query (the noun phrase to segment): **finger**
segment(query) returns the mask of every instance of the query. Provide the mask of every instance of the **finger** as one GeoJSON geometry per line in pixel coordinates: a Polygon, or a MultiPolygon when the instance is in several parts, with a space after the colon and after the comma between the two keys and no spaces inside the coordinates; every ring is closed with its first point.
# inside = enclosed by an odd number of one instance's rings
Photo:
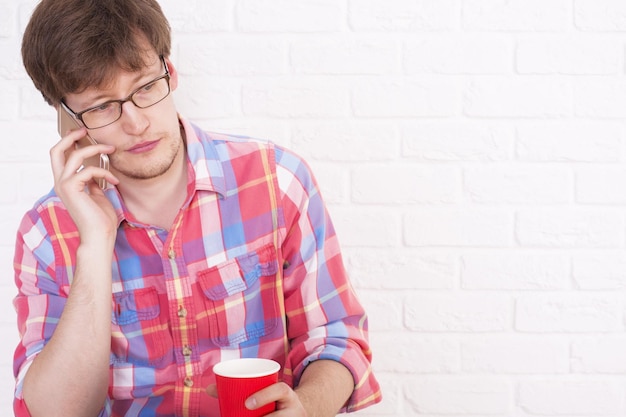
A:
{"type": "Polygon", "coordinates": [[[282,408],[289,408],[297,399],[295,392],[286,384],[282,382],[277,383],[272,385],[257,392],[248,398],[246,400],[245,404],[247,408],[253,410],[262,407],[267,404],[275,402],[279,402],[282,408]]]}
{"type": "MultiPolygon", "coordinates": [[[[86,129],[77,129],[70,132],[61,138],[62,139],[49,150],[53,173],[57,174],[60,173],[65,165],[67,152],[75,148],[75,142],[86,135],[86,129]]],[[[58,175],[55,175],[56,178],[58,175]]]]}
{"type": "Polygon", "coordinates": [[[210,384],[206,389],[206,393],[210,396],[214,398],[217,398],[217,389],[216,384],[210,384]]]}
{"type": "Polygon", "coordinates": [[[103,192],[99,189],[98,182],[98,178],[103,178],[108,182],[114,185],[119,184],[119,180],[111,173],[107,170],[101,168],[89,166],[77,172],[72,173],[66,170],[61,177],[57,179],[55,187],[58,190],[59,194],[65,194],[68,192],[83,192],[86,186],[90,194],[98,193],[98,191],[103,192]],[[95,185],[97,190],[91,189],[91,185],[95,185]]]}
{"type": "Polygon", "coordinates": [[[88,158],[97,155],[98,153],[109,154],[116,149],[110,145],[98,144],[76,149],[75,143],[86,136],[86,129],[82,128],[81,129],[73,130],[59,141],[56,145],[51,148],[50,153],[53,173],[57,179],[62,175],[64,170],[69,169],[71,173],[75,172],[83,165],[83,161],[88,158]]]}

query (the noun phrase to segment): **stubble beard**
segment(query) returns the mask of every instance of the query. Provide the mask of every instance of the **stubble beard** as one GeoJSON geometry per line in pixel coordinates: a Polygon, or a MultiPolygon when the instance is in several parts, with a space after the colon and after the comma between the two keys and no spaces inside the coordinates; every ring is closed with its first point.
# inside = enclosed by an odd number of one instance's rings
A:
{"type": "Polygon", "coordinates": [[[162,141],[168,142],[164,150],[160,150],[160,155],[151,157],[149,161],[143,161],[139,163],[130,163],[116,154],[110,155],[110,163],[113,169],[128,178],[136,180],[147,180],[157,178],[168,172],[176,160],[181,150],[183,141],[180,132],[175,132],[163,137],[162,141]]]}

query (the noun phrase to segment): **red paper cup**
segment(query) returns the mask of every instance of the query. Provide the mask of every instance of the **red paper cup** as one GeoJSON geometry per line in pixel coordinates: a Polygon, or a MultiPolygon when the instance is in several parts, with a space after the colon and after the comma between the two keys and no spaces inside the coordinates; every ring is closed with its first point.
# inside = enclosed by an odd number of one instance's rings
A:
{"type": "Polygon", "coordinates": [[[270,359],[256,358],[243,358],[220,362],[213,367],[213,371],[216,377],[217,388],[221,417],[260,417],[275,411],[276,404],[272,403],[255,410],[250,410],[245,407],[245,401],[248,397],[262,389],[277,382],[280,364],[270,359]]]}

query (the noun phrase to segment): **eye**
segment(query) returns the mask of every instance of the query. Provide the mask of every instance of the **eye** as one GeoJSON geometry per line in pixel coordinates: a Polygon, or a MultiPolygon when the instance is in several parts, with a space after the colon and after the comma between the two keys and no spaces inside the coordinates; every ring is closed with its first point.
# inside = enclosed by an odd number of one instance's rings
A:
{"type": "Polygon", "coordinates": [[[111,111],[114,107],[115,103],[111,102],[105,102],[89,111],[91,113],[103,113],[111,111]]]}
{"type": "Polygon", "coordinates": [[[140,92],[149,92],[155,85],[157,81],[155,81],[148,84],[141,88],[140,92]]]}

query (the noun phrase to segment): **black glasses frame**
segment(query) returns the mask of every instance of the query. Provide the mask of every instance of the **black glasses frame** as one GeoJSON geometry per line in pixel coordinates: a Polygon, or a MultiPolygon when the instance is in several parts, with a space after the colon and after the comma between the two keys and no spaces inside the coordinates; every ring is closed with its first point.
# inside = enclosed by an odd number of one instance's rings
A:
{"type": "Polygon", "coordinates": [[[165,74],[162,75],[144,84],[131,92],[126,98],[115,100],[110,100],[78,112],[73,111],[61,98],[61,104],[70,112],[72,116],[81,121],[86,128],[90,130],[98,129],[113,124],[121,118],[123,111],[123,104],[130,101],[138,108],[143,109],[153,106],[164,100],[171,93],[170,80],[170,74],[167,65],[163,56],[159,57],[165,69],[165,74]],[[120,107],[120,111],[118,117],[114,120],[104,125],[96,127],[89,127],[83,119],[83,114],[110,103],[119,103],[120,107]],[[133,100],[133,96],[139,91],[149,85],[157,82],[164,78],[167,79],[168,91],[166,95],[158,101],[147,106],[140,106],[133,100]]]}

